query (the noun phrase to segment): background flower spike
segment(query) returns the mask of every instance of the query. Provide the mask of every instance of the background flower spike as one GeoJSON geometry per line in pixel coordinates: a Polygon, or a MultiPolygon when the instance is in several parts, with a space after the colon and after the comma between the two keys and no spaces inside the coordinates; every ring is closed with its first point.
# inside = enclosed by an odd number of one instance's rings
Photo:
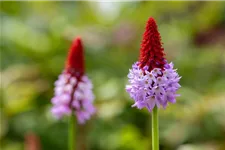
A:
{"type": "Polygon", "coordinates": [[[92,103],[93,103],[94,98],[95,98],[92,92],[92,84],[91,82],[85,74],[84,63],[84,52],[82,42],[80,38],[79,37],[74,40],[70,49],[68,55],[66,62],[66,65],[64,70],[55,83],[55,90],[54,88],[55,93],[54,96],[51,101],[53,105],[51,111],[54,116],[59,119],[67,115],[67,116],[72,114],[70,113],[74,113],[76,116],[78,123],[83,124],[86,120],[90,119],[91,115],[95,112],[95,109],[92,103]]]}

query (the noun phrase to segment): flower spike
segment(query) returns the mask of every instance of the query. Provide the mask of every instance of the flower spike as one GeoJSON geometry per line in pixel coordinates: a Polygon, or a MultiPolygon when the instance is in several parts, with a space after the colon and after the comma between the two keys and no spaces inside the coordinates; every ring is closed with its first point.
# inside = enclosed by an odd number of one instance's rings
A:
{"type": "Polygon", "coordinates": [[[55,83],[55,90],[54,88],[55,93],[54,96],[51,101],[53,105],[52,109],[51,111],[54,116],[59,119],[63,117],[63,116],[70,115],[73,113],[77,116],[78,123],[82,124],[86,122],[95,111],[95,109],[93,105],[94,96],[92,92],[92,84],[91,82],[85,74],[84,69],[84,54],[82,43],[80,38],[76,38],[73,42],[68,54],[65,69],[59,77],[57,81],[55,83]]]}
{"type": "Polygon", "coordinates": [[[154,107],[161,107],[166,108],[169,102],[175,104],[177,95],[176,92],[180,87],[179,80],[181,79],[175,69],[173,69],[173,63],[168,64],[165,58],[164,50],[162,46],[160,34],[159,34],[155,20],[151,17],[148,21],[146,26],[146,30],[144,33],[142,42],[140,50],[140,54],[139,61],[135,62],[130,70],[128,75],[129,83],[126,87],[126,89],[130,96],[136,102],[131,106],[141,109],[146,107],[150,113],[154,107]]]}

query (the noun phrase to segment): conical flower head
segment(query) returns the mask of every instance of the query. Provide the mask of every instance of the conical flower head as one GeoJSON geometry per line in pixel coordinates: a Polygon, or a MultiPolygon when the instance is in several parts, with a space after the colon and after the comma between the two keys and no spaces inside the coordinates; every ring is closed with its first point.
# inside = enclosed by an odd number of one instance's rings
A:
{"type": "Polygon", "coordinates": [[[164,51],[163,53],[164,49],[162,46],[160,34],[158,31],[158,29],[157,25],[155,21],[152,17],[150,17],[146,25],[145,31],[143,35],[143,38],[140,50],[140,59],[139,57],[140,67],[143,68],[144,66],[148,66],[149,67],[148,71],[150,71],[155,68],[159,68],[163,69],[163,68],[165,64],[164,51]]]}
{"type": "Polygon", "coordinates": [[[52,109],[52,113],[55,117],[59,119],[66,115],[71,115],[72,111],[76,116],[78,120],[78,123],[82,124],[86,122],[95,111],[95,109],[93,105],[94,96],[92,92],[92,84],[91,82],[85,74],[84,71],[84,63],[83,48],[82,43],[80,38],[76,38],[73,42],[68,54],[65,70],[64,70],[55,83],[55,90],[54,88],[55,93],[53,98],[51,99],[53,105],[52,109]]]}
{"type": "Polygon", "coordinates": [[[82,42],[80,38],[81,37],[79,37],[75,39],[72,44],[69,50],[66,63],[66,70],[69,71],[73,71],[81,73],[79,74],[84,74],[84,52],[82,42]]]}
{"type": "Polygon", "coordinates": [[[135,102],[132,106],[141,109],[145,107],[151,112],[154,107],[161,107],[166,108],[169,102],[174,104],[178,95],[176,92],[180,87],[179,80],[181,79],[175,69],[173,69],[173,63],[168,64],[164,56],[160,35],[158,31],[156,23],[153,18],[149,18],[146,26],[146,30],[143,36],[143,40],[141,45],[139,61],[134,63],[128,74],[129,84],[125,87],[130,96],[135,102]]]}

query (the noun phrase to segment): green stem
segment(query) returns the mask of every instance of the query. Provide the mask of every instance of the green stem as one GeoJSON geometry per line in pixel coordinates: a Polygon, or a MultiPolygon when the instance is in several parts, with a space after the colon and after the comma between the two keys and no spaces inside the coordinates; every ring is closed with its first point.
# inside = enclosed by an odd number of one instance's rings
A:
{"type": "Polygon", "coordinates": [[[159,135],[158,120],[158,108],[156,106],[153,108],[152,115],[152,150],[159,150],[159,135]]]}
{"type": "Polygon", "coordinates": [[[75,145],[76,147],[75,142],[75,131],[76,133],[75,128],[76,122],[74,113],[72,112],[71,116],[69,117],[68,132],[68,139],[69,137],[68,142],[68,150],[75,150],[75,145]]]}

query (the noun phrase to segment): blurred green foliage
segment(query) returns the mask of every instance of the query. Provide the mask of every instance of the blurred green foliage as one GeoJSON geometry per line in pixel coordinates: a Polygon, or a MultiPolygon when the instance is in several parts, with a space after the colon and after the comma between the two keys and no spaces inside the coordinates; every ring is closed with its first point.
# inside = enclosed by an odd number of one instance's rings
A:
{"type": "Polygon", "coordinates": [[[171,105],[165,110],[160,110],[160,150],[225,150],[225,143],[225,55],[225,2],[174,2],[149,2],[145,1],[129,2],[115,2],[111,3],[97,2],[1,2],[1,87],[0,134],[1,150],[21,150],[31,143],[41,145],[43,150],[65,150],[67,146],[67,119],[60,121],[55,120],[48,111],[51,106],[50,100],[53,95],[53,84],[63,69],[67,51],[73,38],[77,36],[81,36],[85,45],[86,69],[88,75],[93,81],[96,98],[95,104],[98,110],[96,114],[88,124],[78,129],[79,133],[77,141],[79,149],[102,150],[146,150],[151,148],[150,125],[150,114],[145,110],[138,110],[131,107],[132,101],[124,90],[127,79],[128,70],[134,62],[138,60],[140,41],[144,31],[145,23],[149,16],[153,16],[157,21],[168,61],[173,61],[179,73],[182,77],[181,82],[182,87],[179,92],[181,96],[175,105],[171,105]],[[31,137],[30,133],[36,135],[31,137]]]}

